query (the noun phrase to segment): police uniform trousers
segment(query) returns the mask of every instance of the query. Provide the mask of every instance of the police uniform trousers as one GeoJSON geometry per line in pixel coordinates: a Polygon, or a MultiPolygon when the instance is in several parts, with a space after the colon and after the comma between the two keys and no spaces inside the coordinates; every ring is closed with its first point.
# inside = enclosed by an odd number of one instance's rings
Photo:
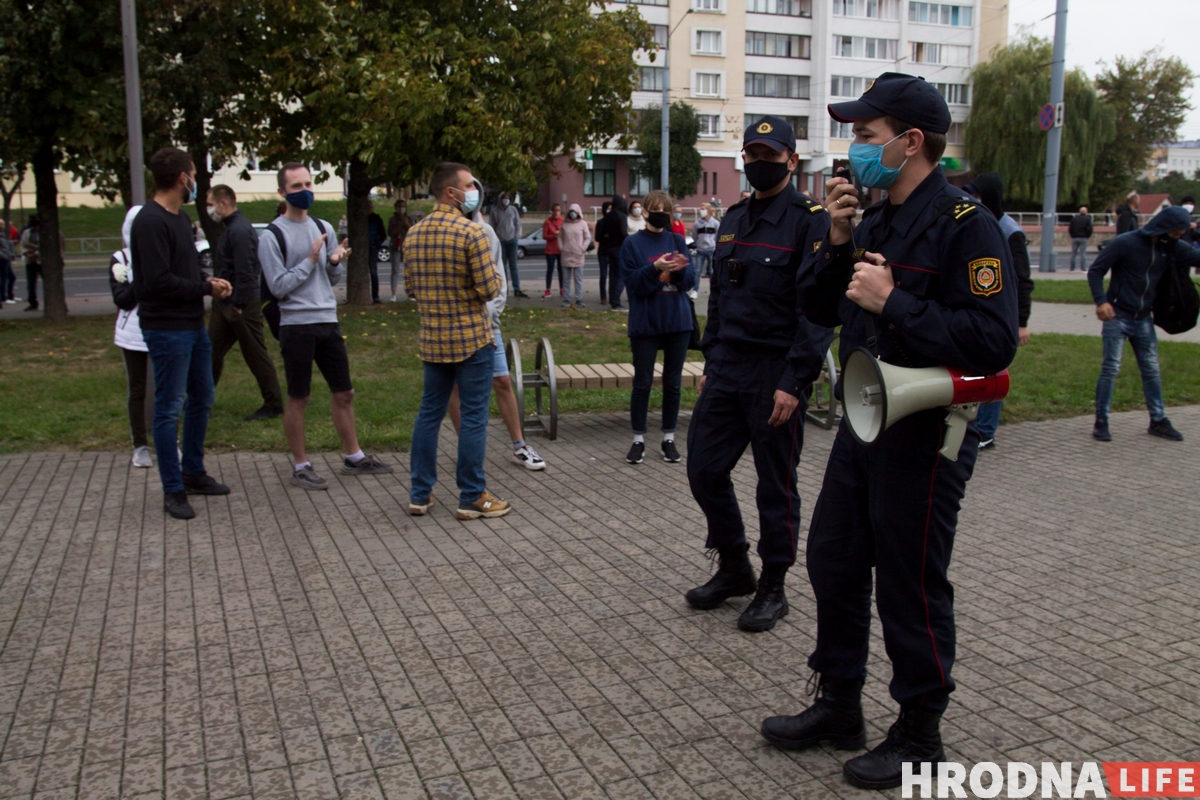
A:
{"type": "Polygon", "coordinates": [[[953,590],[947,576],[959,508],[978,453],[978,432],[970,425],[956,462],[939,456],[944,432],[944,412],[933,408],[900,420],[869,447],[856,442],[843,420],[833,445],[807,540],[807,568],[816,599],[818,624],[816,648],[808,660],[811,669],[834,679],[865,679],[871,618],[872,572],[875,568],[876,604],[882,625],[885,648],[894,669],[889,692],[897,702],[943,712],[955,684],[950,676],[955,654],[953,590]]]}
{"type": "Polygon", "coordinates": [[[787,567],[795,563],[800,522],[800,499],[796,486],[796,470],[803,442],[803,422],[807,405],[803,396],[793,416],[784,425],[772,426],[767,423],[774,409],[774,394],[787,364],[782,357],[741,356],[708,363],[706,384],[694,409],[688,433],[687,471],[692,494],[707,517],[708,529],[706,548],[736,547],[746,542],[745,529],[731,480],[731,472],[747,448],[751,447],[758,476],[756,499],[759,512],[760,532],[757,550],[765,566],[787,567]]]}

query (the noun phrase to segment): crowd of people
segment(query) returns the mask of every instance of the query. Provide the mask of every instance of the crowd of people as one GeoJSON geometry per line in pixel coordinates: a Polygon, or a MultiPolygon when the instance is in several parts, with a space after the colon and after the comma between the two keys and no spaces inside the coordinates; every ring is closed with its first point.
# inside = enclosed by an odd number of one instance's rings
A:
{"type": "MultiPolygon", "coordinates": [[[[848,159],[854,176],[829,179],[823,204],[799,191],[790,178],[799,163],[795,134],[785,117],[765,116],[744,132],[742,155],[751,192],[722,214],[705,204],[692,226],[693,257],[679,208],[667,192],[652,191],[639,201],[613,196],[592,230],[578,204],[555,205],[545,221],[547,298],[557,273],[564,308],[584,308],[581,273],[586,254],[595,249],[601,268],[600,301],[626,313],[634,378],[629,407],[632,441],[625,462],[643,464],[656,359],[663,353],[660,454],[667,464],[684,460],[676,442],[683,365],[689,348],[703,351],[704,371],[688,431],[686,478],[707,525],[704,547],[716,554],[716,573],[683,595],[688,606],[704,611],[752,594],[736,625],[749,633],[771,630],[789,611],[784,578],[797,561],[802,518],[797,476],[808,400],[838,326],[842,361],[856,350],[901,367],[946,366],[974,376],[1000,372],[1029,340],[1030,260],[1025,234],[1003,207],[1003,177],[986,172],[958,190],[939,167],[950,123],[948,106],[933,86],[914,76],[885,72],[858,99],[829,105],[829,114],[855,132],[848,159]],[[757,474],[760,570],[755,570],[731,474],[749,446],[757,474]],[[711,280],[702,336],[693,299],[701,277],[711,280]],[[865,209],[863,187],[887,193],[865,209]]],[[[331,392],[333,424],[341,440],[343,476],[390,474],[394,467],[363,451],[356,432],[353,383],[334,293],[351,248],[330,223],[312,216],[313,176],[301,163],[287,163],[277,172],[281,212],[260,236],[241,214],[232,188],[212,187],[207,213],[225,225],[209,278],[200,269],[183,205],[195,200],[194,164],[185,152],[165,147],[150,160],[156,191],[152,202],[129,211],[111,268],[117,334],[128,379],[128,411],[136,467],[159,466],[166,514],[186,520],[195,516],[188,494],[221,495],[231,491],[204,471],[204,438],[225,356],[237,342],[264,399],[249,421],[282,416],[294,487],[328,489],[305,449],[305,414],[315,363],[331,392]],[[263,329],[278,338],[287,389],[284,400],[263,329]],[[214,306],[205,327],[204,297],[214,306]]],[[[949,567],[959,508],[980,451],[993,446],[1001,406],[984,406],[952,458],[942,456],[945,409],[918,410],[890,426],[868,446],[845,423],[837,430],[809,528],[805,563],[817,602],[813,703],[799,713],[763,719],[761,734],[776,747],[795,751],[825,742],[850,750],[867,745],[861,694],[866,680],[873,591],[893,672],[889,689],[900,710],[884,741],[843,765],[848,782],[870,790],[899,786],[904,764],[944,759],[939,723],[954,690],[955,626],[949,567]]],[[[504,516],[513,506],[489,490],[485,471],[489,399],[494,395],[518,465],[542,471],[546,462],[526,440],[508,372],[501,322],[509,287],[521,298],[516,253],[521,214],[507,193],[483,215],[483,186],[466,165],[446,162],[430,175],[433,210],[414,223],[401,200],[390,224],[370,220],[368,247],[396,246],[392,285],[417,304],[424,389],[412,436],[408,514],[433,513],[440,432],[448,414],[457,432],[455,516],[464,520],[504,516]]],[[[1189,244],[1190,209],[1171,207],[1113,240],[1087,270],[1103,329],[1104,361],[1096,391],[1095,439],[1110,441],[1107,419],[1123,343],[1129,338],[1138,359],[1154,436],[1181,440],[1164,413],[1153,320],[1154,290],[1165,273],[1200,266],[1200,249],[1189,244]]],[[[1072,224],[1072,239],[1090,238],[1089,228],[1072,224]]]]}

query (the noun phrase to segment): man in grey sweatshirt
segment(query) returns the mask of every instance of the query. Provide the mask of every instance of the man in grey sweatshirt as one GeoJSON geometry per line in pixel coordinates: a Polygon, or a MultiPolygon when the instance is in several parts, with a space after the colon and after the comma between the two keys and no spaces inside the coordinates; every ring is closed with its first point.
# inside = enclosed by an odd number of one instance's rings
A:
{"type": "Polygon", "coordinates": [[[317,364],[332,393],[332,422],[343,443],[344,463],[340,473],[347,475],[392,473],[393,467],[362,451],[357,441],[348,355],[338,322],[333,286],[342,278],[344,262],[350,251],[345,240],[338,246],[332,225],[307,214],[314,200],[312,176],[307,167],[298,163],[287,163],[278,172],[278,191],[286,202],[286,213],[274,220],[259,240],[259,260],[267,287],[278,300],[281,315],[279,337],[284,363],[288,397],[284,412],[284,430],[293,458],[292,484],[311,490],[325,490],[329,484],[317,474],[305,452],[304,414],[311,388],[312,366],[317,364]]]}

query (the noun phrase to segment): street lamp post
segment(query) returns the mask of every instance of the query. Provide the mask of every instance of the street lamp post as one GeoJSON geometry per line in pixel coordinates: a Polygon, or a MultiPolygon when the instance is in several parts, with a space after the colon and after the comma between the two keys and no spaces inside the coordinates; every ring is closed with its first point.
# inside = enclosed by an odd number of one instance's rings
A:
{"type": "Polygon", "coordinates": [[[673,27],[669,29],[664,48],[664,83],[662,91],[661,126],[661,165],[660,180],[662,190],[668,191],[669,183],[669,154],[670,132],[669,118],[670,108],[670,37],[679,26],[694,9],[689,7],[679,22],[673,27]]]}
{"type": "Polygon", "coordinates": [[[1057,0],[1051,82],[1051,103],[1055,109],[1055,120],[1053,126],[1048,130],[1046,155],[1042,229],[1042,234],[1039,257],[1039,272],[1055,272],[1054,231],[1056,219],[1057,196],[1060,162],[1060,152],[1063,120],[1062,116],[1064,89],[1066,30],[1068,0],[1057,0]]]}
{"type": "Polygon", "coordinates": [[[121,8],[128,138],[131,190],[131,202],[135,205],[144,205],[146,201],[145,192],[145,180],[140,97],[140,83],[137,45],[135,0],[121,0],[121,8]]]}

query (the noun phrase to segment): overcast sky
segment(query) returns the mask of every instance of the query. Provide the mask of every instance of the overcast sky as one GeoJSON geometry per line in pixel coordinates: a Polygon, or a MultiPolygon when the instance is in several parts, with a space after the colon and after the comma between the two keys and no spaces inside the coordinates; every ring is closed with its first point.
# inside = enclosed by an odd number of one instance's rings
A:
{"type": "MultiPolygon", "coordinates": [[[[1078,66],[1093,77],[1100,69],[1100,60],[1112,64],[1116,56],[1136,57],[1148,49],[1161,47],[1164,54],[1179,57],[1200,76],[1200,0],[1070,0],[1067,18],[1067,42],[1066,65],[1068,69],[1078,66]]],[[[1008,0],[1010,41],[1026,26],[1030,26],[1033,34],[1053,40],[1055,19],[1056,0],[1008,0]]],[[[1200,139],[1200,79],[1193,86],[1190,96],[1191,111],[1179,131],[1180,138],[1186,140],[1200,139]]],[[[985,6],[1004,0],[983,0],[985,6]]]]}

